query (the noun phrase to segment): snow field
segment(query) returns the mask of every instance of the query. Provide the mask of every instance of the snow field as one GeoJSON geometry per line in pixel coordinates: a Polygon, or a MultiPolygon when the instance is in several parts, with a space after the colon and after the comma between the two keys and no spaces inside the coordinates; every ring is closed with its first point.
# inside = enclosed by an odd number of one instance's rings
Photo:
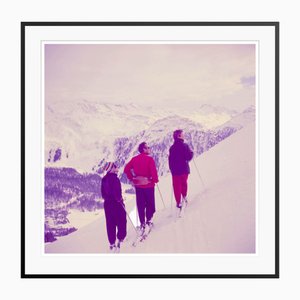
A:
{"type": "MultiPolygon", "coordinates": [[[[176,211],[175,201],[171,193],[171,179],[170,175],[160,178],[159,187],[166,207],[164,208],[158,189],[156,188],[156,212],[154,218],[155,227],[145,242],[139,243],[136,247],[132,247],[132,243],[135,239],[136,233],[130,221],[127,221],[127,237],[121,248],[121,253],[128,254],[155,254],[172,253],[176,254],[201,253],[256,253],[256,236],[255,157],[255,123],[253,122],[190,162],[191,172],[189,179],[189,190],[188,194],[189,202],[183,217],[179,219],[175,219],[176,211]],[[201,176],[202,181],[197,172],[197,168],[201,176]]],[[[99,216],[97,220],[85,226],[73,233],[45,246],[45,253],[108,253],[108,244],[104,217],[99,216]]],[[[127,211],[132,212],[135,207],[135,199],[127,197],[126,206],[127,211]]],[[[132,222],[136,223],[135,218],[131,216],[132,222]]],[[[129,215],[134,217],[134,212],[129,215]]]]}

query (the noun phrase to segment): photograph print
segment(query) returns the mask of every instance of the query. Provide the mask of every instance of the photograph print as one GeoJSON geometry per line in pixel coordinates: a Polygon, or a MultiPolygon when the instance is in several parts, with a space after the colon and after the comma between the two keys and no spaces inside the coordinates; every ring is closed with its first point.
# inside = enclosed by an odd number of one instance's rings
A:
{"type": "Polygon", "coordinates": [[[112,255],[161,254],[257,254],[257,196],[256,158],[257,62],[257,42],[138,42],[115,43],[103,42],[74,43],[61,41],[43,43],[44,125],[43,139],[44,155],[44,254],[108,254],[112,255]]]}

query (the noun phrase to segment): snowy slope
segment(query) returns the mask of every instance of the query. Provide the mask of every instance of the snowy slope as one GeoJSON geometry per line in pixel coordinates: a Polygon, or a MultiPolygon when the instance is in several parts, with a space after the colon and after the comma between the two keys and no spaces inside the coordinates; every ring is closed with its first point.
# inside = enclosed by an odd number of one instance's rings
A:
{"type": "MultiPolygon", "coordinates": [[[[166,207],[165,210],[159,194],[156,190],[156,197],[157,211],[154,218],[155,228],[146,241],[133,248],[131,244],[136,234],[129,220],[127,226],[128,232],[127,239],[122,248],[122,253],[254,253],[256,248],[255,239],[255,216],[256,212],[255,197],[255,123],[250,123],[244,128],[229,137],[199,157],[195,161],[205,185],[205,190],[202,184],[193,161],[191,163],[191,174],[189,180],[189,205],[183,218],[175,220],[174,198],[171,203],[171,178],[167,176],[160,179],[159,185],[166,207]]],[[[108,243],[106,235],[105,220],[102,215],[97,220],[73,233],[45,246],[45,253],[108,253],[108,243]]],[[[132,211],[136,205],[133,200],[127,200],[126,205],[128,211],[132,211]]],[[[135,215],[133,211],[131,220],[135,222],[135,215]]]]}

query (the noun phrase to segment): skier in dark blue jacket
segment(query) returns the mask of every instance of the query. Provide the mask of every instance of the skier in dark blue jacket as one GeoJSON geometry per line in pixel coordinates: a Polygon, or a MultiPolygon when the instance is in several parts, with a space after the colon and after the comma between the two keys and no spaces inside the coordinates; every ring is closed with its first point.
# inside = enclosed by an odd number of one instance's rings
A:
{"type": "Polygon", "coordinates": [[[119,178],[117,177],[118,171],[118,167],[112,162],[107,162],[104,167],[104,171],[108,172],[102,179],[101,188],[102,197],[105,199],[104,206],[106,221],[107,234],[110,245],[110,250],[113,252],[119,252],[120,248],[120,245],[124,240],[127,234],[126,229],[127,220],[126,219],[126,212],[125,207],[122,196],[121,184],[119,178]],[[116,243],[116,238],[118,239],[116,243]]]}
{"type": "Polygon", "coordinates": [[[189,162],[193,157],[193,153],[189,147],[184,141],[184,137],[183,130],[178,129],[174,131],[173,135],[174,141],[173,145],[169,148],[169,167],[172,175],[173,187],[177,208],[181,209],[183,201],[187,202],[187,196],[188,186],[187,182],[189,173],[190,173],[189,162]]]}

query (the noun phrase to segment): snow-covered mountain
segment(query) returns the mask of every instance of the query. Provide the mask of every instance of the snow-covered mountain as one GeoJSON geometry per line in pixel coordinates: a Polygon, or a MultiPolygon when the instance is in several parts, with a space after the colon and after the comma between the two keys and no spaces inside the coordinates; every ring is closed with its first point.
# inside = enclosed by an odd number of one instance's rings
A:
{"type": "Polygon", "coordinates": [[[255,122],[255,109],[252,107],[236,115],[227,122],[212,129],[207,129],[201,124],[193,121],[187,118],[180,117],[175,115],[158,120],[147,129],[134,136],[116,139],[114,147],[116,161],[122,166],[133,156],[137,154],[137,150],[139,142],[146,141],[151,147],[151,153],[155,160],[160,176],[166,175],[169,171],[168,162],[169,149],[173,142],[172,134],[174,129],[179,127],[185,131],[185,140],[194,152],[195,157],[210,149],[212,147],[225,139],[238,130],[244,127],[250,122],[255,122]]]}
{"type": "Polygon", "coordinates": [[[54,166],[59,167],[63,166],[70,167],[74,167],[81,171],[90,171],[94,163],[102,156],[106,158],[111,156],[113,148],[114,139],[119,136],[124,136],[134,134],[147,127],[159,117],[154,114],[149,110],[142,110],[132,105],[127,106],[103,104],[96,103],[83,100],[71,104],[58,102],[46,107],[45,114],[45,154],[46,166],[54,166]]]}
{"type": "Polygon", "coordinates": [[[180,128],[184,130],[185,136],[185,141],[189,144],[195,155],[195,157],[206,151],[236,131],[236,128],[227,126],[220,128],[217,130],[205,130],[201,124],[192,121],[188,119],[177,116],[171,116],[157,121],[147,129],[134,136],[116,139],[114,146],[116,160],[121,167],[133,156],[137,154],[138,144],[145,140],[151,148],[151,154],[154,159],[160,176],[166,175],[169,171],[168,162],[169,149],[173,142],[173,132],[178,126],[180,123],[180,128]]]}
{"type": "MultiPolygon", "coordinates": [[[[179,127],[186,131],[188,140],[193,146],[198,155],[207,149],[207,145],[214,144],[213,138],[219,139],[214,128],[218,127],[218,132],[224,130],[223,124],[237,116],[236,112],[221,108],[217,108],[207,105],[203,105],[196,109],[185,108],[180,110],[173,108],[161,109],[157,107],[146,107],[133,104],[125,105],[92,102],[82,100],[74,103],[57,102],[46,106],[45,111],[45,167],[68,167],[75,168],[80,172],[91,172],[102,166],[103,162],[107,160],[117,160],[122,164],[133,154],[138,144],[144,140],[153,145],[153,153],[157,155],[160,150],[169,147],[172,141],[171,132],[179,127]]],[[[157,163],[165,166],[165,162],[157,158],[157,163]]],[[[161,174],[165,173],[166,167],[162,166],[161,174]]],[[[227,137],[231,131],[227,125],[227,137]]]]}
{"type": "Polygon", "coordinates": [[[249,106],[249,107],[239,114],[234,115],[230,120],[220,126],[216,127],[215,129],[223,128],[226,127],[230,127],[234,128],[238,130],[246,126],[250,123],[255,122],[256,118],[256,111],[254,106],[249,106]]]}
{"type": "MultiPolygon", "coordinates": [[[[256,250],[255,171],[255,122],[249,122],[245,127],[201,155],[191,163],[191,173],[189,177],[189,204],[183,218],[176,221],[175,216],[175,203],[171,193],[171,175],[161,177],[158,185],[164,200],[165,208],[156,187],[156,207],[157,211],[154,217],[155,226],[151,234],[145,242],[139,244],[135,248],[130,245],[135,238],[135,231],[131,223],[127,222],[128,237],[120,250],[124,253],[175,253],[249,253],[254,254],[256,250]],[[198,170],[201,177],[199,179],[198,170]]],[[[67,236],[59,238],[56,242],[45,245],[45,253],[105,253],[109,252],[104,215],[99,215],[98,219],[67,236]]],[[[131,196],[124,193],[126,199],[126,207],[131,216],[132,221],[135,222],[135,201],[131,196]]],[[[137,272],[136,266],[132,266],[131,272],[137,272]]]]}

